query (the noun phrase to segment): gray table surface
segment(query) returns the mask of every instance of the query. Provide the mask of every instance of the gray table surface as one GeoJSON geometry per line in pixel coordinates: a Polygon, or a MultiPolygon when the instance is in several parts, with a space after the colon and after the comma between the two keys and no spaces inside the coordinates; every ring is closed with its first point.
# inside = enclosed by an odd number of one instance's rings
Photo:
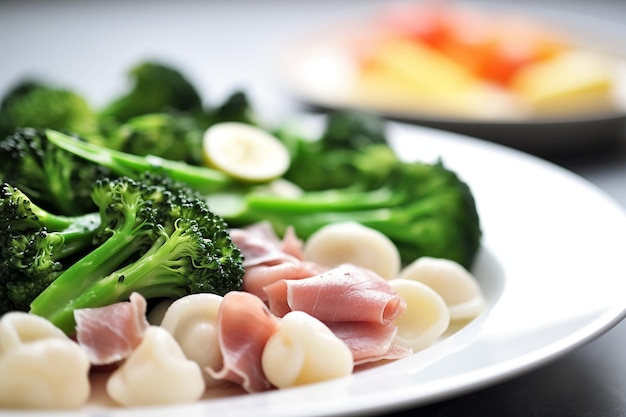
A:
{"type": "MultiPolygon", "coordinates": [[[[123,71],[141,56],[159,56],[167,53],[168,57],[182,62],[210,100],[219,98],[236,87],[248,89],[255,100],[273,112],[301,108],[299,104],[284,97],[274,88],[270,58],[284,40],[307,28],[316,28],[332,19],[338,20],[372,5],[372,1],[327,0],[300,2],[278,1],[193,2],[137,1],[129,2],[51,1],[0,1],[0,94],[23,74],[39,73],[83,91],[94,103],[102,102],[123,85],[123,71]]],[[[626,415],[626,323],[623,322],[595,340],[547,365],[491,387],[452,399],[391,414],[396,417],[412,415],[429,416],[599,416],[614,417],[626,415]]],[[[551,158],[554,162],[588,179],[626,208],[626,139],[620,139],[611,146],[585,155],[551,158]]],[[[616,23],[626,24],[626,2],[605,0],[585,1],[537,1],[523,3],[567,10],[616,23]]]]}

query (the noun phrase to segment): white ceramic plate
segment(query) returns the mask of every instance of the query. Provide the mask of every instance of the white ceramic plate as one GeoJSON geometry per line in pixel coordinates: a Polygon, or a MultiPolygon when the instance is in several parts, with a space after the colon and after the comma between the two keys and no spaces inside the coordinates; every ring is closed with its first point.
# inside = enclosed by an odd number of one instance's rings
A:
{"type": "MultiPolygon", "coordinates": [[[[484,231],[483,245],[473,271],[485,292],[489,309],[472,323],[435,345],[408,358],[369,369],[336,381],[280,391],[207,400],[189,405],[132,409],[114,409],[90,408],[82,412],[53,414],[57,416],[130,417],[182,416],[287,417],[360,415],[425,404],[495,383],[545,363],[597,337],[623,319],[626,306],[626,263],[624,259],[626,244],[626,215],[620,207],[597,189],[573,174],[544,161],[498,145],[440,131],[398,124],[390,124],[390,135],[396,150],[405,158],[432,161],[440,158],[469,183],[476,197],[484,231]]],[[[21,413],[21,417],[52,414],[21,413]]],[[[0,410],[0,417],[15,415],[0,410]]]]}
{"type": "Polygon", "coordinates": [[[565,34],[574,44],[616,58],[616,69],[615,108],[596,112],[590,107],[590,113],[539,117],[499,111],[500,101],[485,102],[480,106],[487,110],[475,115],[458,114],[444,105],[435,110],[428,104],[413,107],[398,106],[374,102],[365,103],[354,97],[349,87],[354,81],[354,66],[346,51],[345,40],[356,37],[361,38],[368,33],[366,22],[378,13],[384,6],[373,7],[369,12],[357,15],[351,20],[330,24],[317,32],[302,34],[285,53],[281,68],[284,73],[283,84],[286,90],[299,100],[322,109],[355,108],[376,112],[393,120],[409,122],[478,137],[543,156],[551,156],[576,153],[609,145],[622,138],[626,122],[626,43],[626,27],[615,22],[566,11],[527,7],[517,4],[513,6],[489,2],[468,2],[471,8],[495,16],[517,15],[536,21],[541,27],[554,28],[565,34]]]}

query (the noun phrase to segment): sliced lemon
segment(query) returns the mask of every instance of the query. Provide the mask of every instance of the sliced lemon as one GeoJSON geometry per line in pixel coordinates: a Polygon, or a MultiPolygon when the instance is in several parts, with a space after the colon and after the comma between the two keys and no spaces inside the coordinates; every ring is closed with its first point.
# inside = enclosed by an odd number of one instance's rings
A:
{"type": "Polygon", "coordinates": [[[224,122],[213,125],[205,131],[203,139],[203,157],[208,165],[222,171],[231,176],[242,180],[254,182],[262,182],[281,177],[289,169],[290,159],[289,152],[283,143],[268,132],[260,128],[243,123],[235,122],[224,122]]]}

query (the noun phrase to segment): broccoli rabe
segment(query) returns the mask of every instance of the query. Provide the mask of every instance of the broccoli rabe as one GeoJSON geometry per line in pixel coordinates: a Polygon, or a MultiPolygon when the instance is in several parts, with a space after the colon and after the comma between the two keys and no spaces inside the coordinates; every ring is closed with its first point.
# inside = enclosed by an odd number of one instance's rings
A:
{"type": "Polygon", "coordinates": [[[166,177],[157,177],[134,180],[127,177],[97,181],[92,191],[94,202],[98,206],[101,219],[96,238],[97,246],[62,272],[31,304],[31,313],[45,317],[68,334],[74,330],[73,310],[108,305],[128,298],[132,292],[139,292],[147,298],[177,298],[190,293],[207,292],[221,294],[241,288],[243,274],[242,257],[238,247],[232,242],[223,219],[209,210],[205,203],[181,185],[174,186],[166,177]]]}
{"type": "Polygon", "coordinates": [[[68,263],[72,263],[93,247],[97,229],[100,223],[100,216],[96,213],[72,217],[53,214],[37,206],[21,190],[4,183],[0,189],[0,314],[13,310],[28,311],[30,303],[42,291],[59,275],[68,263]]]}
{"type": "Polygon", "coordinates": [[[99,119],[97,114],[84,97],[73,91],[63,88],[59,88],[50,84],[39,81],[23,81],[14,86],[3,98],[0,108],[0,137],[11,133],[17,128],[23,127],[42,128],[48,128],[71,132],[88,137],[97,137],[99,133],[99,119]]]}

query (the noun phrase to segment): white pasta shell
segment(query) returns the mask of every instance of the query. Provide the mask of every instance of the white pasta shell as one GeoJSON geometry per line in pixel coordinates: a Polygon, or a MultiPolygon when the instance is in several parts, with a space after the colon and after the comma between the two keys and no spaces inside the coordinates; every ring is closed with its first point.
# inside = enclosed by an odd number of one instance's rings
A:
{"type": "Polygon", "coordinates": [[[262,354],[262,368],[269,382],[279,388],[284,388],[329,380],[337,378],[351,374],[354,365],[351,351],[345,343],[340,339],[322,322],[306,313],[298,311],[288,312],[281,320],[278,329],[268,340],[262,354]]]}
{"type": "MultiPolygon", "coordinates": [[[[180,346],[187,358],[197,363],[203,370],[207,368],[216,369],[221,368],[223,360],[218,340],[217,320],[219,308],[223,297],[215,294],[205,293],[199,293],[183,297],[173,302],[166,311],[161,322],[161,327],[169,331],[180,346]]],[[[223,381],[217,381],[210,376],[208,372],[203,371],[203,376],[208,386],[220,385],[223,381]]]]}
{"type": "Polygon", "coordinates": [[[59,329],[44,318],[23,312],[11,312],[4,315],[0,321],[0,408],[45,409],[49,410],[79,408],[86,404],[91,391],[89,376],[90,363],[86,353],[78,344],[70,339],[59,329]]]}
{"type": "Polygon", "coordinates": [[[168,404],[196,401],[201,398],[205,390],[205,386],[200,367],[194,362],[187,359],[180,347],[168,331],[158,326],[149,326],[141,343],[118,369],[113,372],[107,381],[106,390],[109,396],[118,403],[125,406],[138,406],[168,404]]]}
{"type": "Polygon", "coordinates": [[[449,308],[451,320],[461,320],[474,318],[485,309],[485,301],[482,291],[478,283],[471,273],[458,263],[447,259],[427,257],[421,257],[403,269],[400,274],[401,278],[409,279],[421,282],[432,288],[441,295],[449,308]]]}
{"type": "Polygon", "coordinates": [[[382,233],[374,229],[362,225],[356,222],[339,222],[322,227],[310,236],[305,243],[304,248],[305,259],[328,267],[332,267],[348,263],[372,270],[385,279],[391,279],[396,278],[400,270],[401,262],[398,250],[394,243],[382,233]]]}
{"type": "Polygon", "coordinates": [[[394,344],[410,349],[415,352],[423,349],[433,344],[448,328],[450,321],[449,311],[442,297],[431,288],[419,282],[406,279],[398,278],[389,281],[390,286],[405,300],[407,306],[405,312],[395,319],[394,323],[398,328],[394,344]]]}

